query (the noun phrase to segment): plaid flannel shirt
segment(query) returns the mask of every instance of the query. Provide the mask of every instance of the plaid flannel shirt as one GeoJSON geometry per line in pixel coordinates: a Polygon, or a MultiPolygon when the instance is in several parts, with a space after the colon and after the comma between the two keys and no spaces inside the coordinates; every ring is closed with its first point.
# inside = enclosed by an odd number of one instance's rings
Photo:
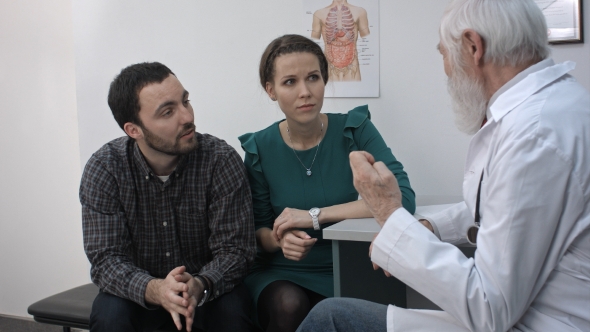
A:
{"type": "Polygon", "coordinates": [[[91,157],[84,170],[80,188],[80,200],[82,205],[84,244],[86,254],[92,266],[91,273],[92,280],[104,291],[133,301],[145,307],[149,306],[144,300],[147,283],[154,278],[164,278],[175,267],[185,265],[189,274],[205,276],[212,284],[210,300],[230,291],[246,274],[255,254],[255,239],[250,188],[242,160],[235,150],[224,141],[210,135],[196,133],[199,144],[198,149],[182,157],[167,181],[163,182],[156,176],[147,164],[134,140],[127,137],[118,138],[106,144],[91,157]]]}

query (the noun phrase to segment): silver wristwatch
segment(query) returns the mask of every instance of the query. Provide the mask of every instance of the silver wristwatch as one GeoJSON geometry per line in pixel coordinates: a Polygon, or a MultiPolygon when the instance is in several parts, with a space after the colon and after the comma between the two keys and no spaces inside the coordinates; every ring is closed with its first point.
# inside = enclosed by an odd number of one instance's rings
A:
{"type": "Polygon", "coordinates": [[[193,276],[200,281],[203,285],[204,289],[203,288],[203,293],[201,297],[201,299],[197,305],[197,307],[201,307],[203,304],[207,302],[210,296],[209,288],[209,284],[205,277],[198,275],[193,276]]]}
{"type": "Polygon", "coordinates": [[[313,226],[314,230],[320,230],[320,227],[318,217],[321,211],[319,208],[315,207],[309,210],[309,213],[312,219],[313,226]]]}
{"type": "Polygon", "coordinates": [[[208,290],[205,289],[203,292],[203,294],[200,301],[197,305],[197,307],[200,307],[207,302],[208,299],[210,294],[209,294],[208,290]]]}

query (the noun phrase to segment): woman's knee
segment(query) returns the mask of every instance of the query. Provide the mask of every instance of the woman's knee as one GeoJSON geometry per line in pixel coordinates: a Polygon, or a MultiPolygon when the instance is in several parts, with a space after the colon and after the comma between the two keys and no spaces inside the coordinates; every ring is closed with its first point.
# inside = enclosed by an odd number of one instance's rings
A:
{"type": "Polygon", "coordinates": [[[273,310],[276,314],[289,317],[294,316],[304,316],[310,311],[310,303],[306,293],[302,290],[300,286],[294,285],[288,285],[278,290],[274,297],[273,306],[273,310]]]}

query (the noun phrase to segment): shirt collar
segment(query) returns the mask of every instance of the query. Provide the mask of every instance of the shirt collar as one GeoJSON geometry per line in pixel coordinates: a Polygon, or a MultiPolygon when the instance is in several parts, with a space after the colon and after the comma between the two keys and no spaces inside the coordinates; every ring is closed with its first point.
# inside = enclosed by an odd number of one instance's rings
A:
{"type": "MultiPolygon", "coordinates": [[[[151,168],[147,163],[136,141],[133,141],[133,157],[136,163],[139,167],[144,175],[145,175],[146,179],[151,175],[155,174],[151,168]]],[[[185,167],[188,161],[188,155],[181,155],[178,163],[175,169],[170,175],[176,173],[180,174],[185,167]]]]}
{"type": "Polygon", "coordinates": [[[555,65],[553,60],[549,58],[537,63],[529,67],[518,74],[494,93],[490,100],[487,112],[487,118],[498,121],[512,110],[523,102],[529,97],[537,92],[550,83],[564,75],[568,72],[575,68],[575,63],[570,61],[555,65]]]}

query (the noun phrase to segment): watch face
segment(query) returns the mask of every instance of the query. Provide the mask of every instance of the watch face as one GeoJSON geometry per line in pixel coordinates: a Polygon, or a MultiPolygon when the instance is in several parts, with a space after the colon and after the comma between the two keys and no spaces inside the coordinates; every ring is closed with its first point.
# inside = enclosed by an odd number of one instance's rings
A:
{"type": "Polygon", "coordinates": [[[312,208],[310,211],[310,213],[316,216],[319,215],[320,211],[320,209],[318,208],[312,208]]]}

